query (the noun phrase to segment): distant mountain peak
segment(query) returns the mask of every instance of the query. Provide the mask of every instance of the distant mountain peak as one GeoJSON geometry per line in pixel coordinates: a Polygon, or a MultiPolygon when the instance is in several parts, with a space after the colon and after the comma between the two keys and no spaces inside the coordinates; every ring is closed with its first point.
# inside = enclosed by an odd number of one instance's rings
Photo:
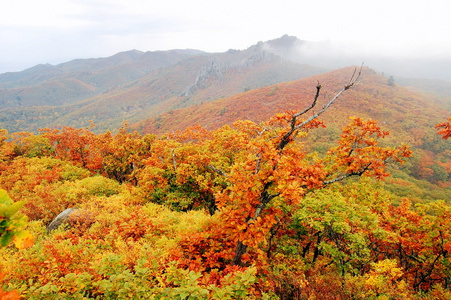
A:
{"type": "Polygon", "coordinates": [[[265,42],[265,44],[269,45],[275,48],[287,48],[296,47],[304,43],[305,42],[301,40],[294,36],[290,36],[286,34],[282,36],[282,37],[265,42]]]}
{"type": "Polygon", "coordinates": [[[112,56],[113,57],[129,57],[135,59],[144,54],[144,52],[134,49],[132,49],[132,50],[120,52],[112,56]]]}
{"type": "Polygon", "coordinates": [[[264,42],[258,42],[257,47],[263,51],[273,54],[277,55],[285,59],[296,61],[295,57],[296,58],[299,54],[301,48],[306,42],[301,40],[294,36],[290,36],[286,34],[282,36],[282,37],[264,42]]]}

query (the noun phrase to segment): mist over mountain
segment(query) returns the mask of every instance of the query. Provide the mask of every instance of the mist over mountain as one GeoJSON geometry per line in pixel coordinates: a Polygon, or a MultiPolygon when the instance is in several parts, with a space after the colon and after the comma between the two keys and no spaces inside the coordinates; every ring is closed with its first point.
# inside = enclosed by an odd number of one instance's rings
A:
{"type": "Polygon", "coordinates": [[[231,50],[221,53],[208,53],[194,49],[145,52],[134,50],[119,53],[110,57],[91,59],[77,59],[57,65],[39,65],[23,71],[0,74],[0,126],[11,132],[24,130],[33,131],[45,127],[67,126],[82,127],[93,121],[99,131],[121,127],[123,121],[138,122],[171,110],[212,101],[251,90],[279,83],[296,80],[342,67],[364,63],[387,78],[393,76],[396,83],[419,91],[438,96],[443,107],[449,107],[451,100],[451,78],[448,73],[447,61],[420,60],[387,58],[358,54],[327,42],[320,43],[301,40],[293,36],[285,35],[279,38],[255,44],[243,50],[231,50]]]}
{"type": "Polygon", "coordinates": [[[425,53],[422,55],[411,53],[387,55],[388,54],[378,54],[375,50],[358,48],[351,45],[340,44],[330,41],[316,42],[304,41],[292,36],[285,35],[280,38],[263,43],[268,52],[274,53],[294,62],[312,65],[329,69],[335,69],[353,65],[358,65],[363,64],[383,73],[399,77],[420,78],[435,80],[443,80],[451,82],[451,58],[449,57],[435,55],[432,53],[425,53]]]}

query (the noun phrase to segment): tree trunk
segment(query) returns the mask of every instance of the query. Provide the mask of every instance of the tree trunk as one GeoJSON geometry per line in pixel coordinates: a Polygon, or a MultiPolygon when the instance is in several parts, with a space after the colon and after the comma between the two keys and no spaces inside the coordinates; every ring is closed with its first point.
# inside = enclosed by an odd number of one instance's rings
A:
{"type": "Polygon", "coordinates": [[[235,252],[235,256],[232,262],[232,266],[233,265],[241,266],[242,264],[242,260],[241,262],[242,255],[244,255],[245,254],[247,250],[247,246],[242,243],[240,240],[237,245],[236,251],[235,252]]]}

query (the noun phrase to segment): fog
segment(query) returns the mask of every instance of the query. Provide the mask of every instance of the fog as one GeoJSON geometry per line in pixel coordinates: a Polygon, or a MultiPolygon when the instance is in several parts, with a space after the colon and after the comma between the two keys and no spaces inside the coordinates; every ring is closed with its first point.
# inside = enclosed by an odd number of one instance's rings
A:
{"type": "Polygon", "coordinates": [[[380,49],[380,53],[377,52],[377,47],[373,48],[353,42],[348,43],[332,41],[322,41],[318,42],[304,41],[291,37],[291,43],[294,43],[289,47],[282,47],[282,45],[271,45],[270,43],[265,45],[265,50],[281,56],[294,62],[331,69],[363,64],[387,75],[415,78],[437,79],[451,81],[451,55],[448,53],[440,53],[426,50],[414,52],[390,51],[386,49],[380,49]]]}
{"type": "Polygon", "coordinates": [[[305,63],[334,67],[360,64],[363,60],[366,65],[388,73],[450,80],[451,40],[448,33],[451,23],[449,16],[451,4],[448,0],[410,1],[381,0],[377,1],[337,0],[310,1],[302,0],[256,1],[230,0],[226,2],[199,0],[184,1],[178,0],[157,1],[121,0],[16,0],[3,3],[0,12],[0,73],[22,70],[38,64],[56,64],[79,58],[107,57],[122,51],[132,50],[149,51],[192,48],[210,52],[224,52],[230,49],[244,49],[258,42],[274,39],[286,34],[311,42],[303,45],[297,59],[305,63]]]}

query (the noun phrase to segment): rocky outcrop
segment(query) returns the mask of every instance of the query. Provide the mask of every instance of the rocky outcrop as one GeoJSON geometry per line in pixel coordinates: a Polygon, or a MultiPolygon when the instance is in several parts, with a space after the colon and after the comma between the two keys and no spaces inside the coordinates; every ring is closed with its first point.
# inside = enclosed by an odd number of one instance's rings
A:
{"type": "Polygon", "coordinates": [[[185,91],[182,96],[186,97],[190,97],[195,91],[208,87],[212,81],[223,81],[224,77],[223,72],[225,72],[227,68],[223,64],[219,63],[215,58],[209,65],[202,67],[199,71],[195,81],[193,85],[187,87],[185,91]]]}
{"type": "Polygon", "coordinates": [[[256,51],[253,55],[249,57],[241,63],[240,67],[248,68],[252,67],[256,64],[260,62],[268,59],[272,57],[273,56],[263,50],[259,50],[261,51],[256,51]]]}
{"type": "Polygon", "coordinates": [[[59,214],[47,227],[47,232],[49,233],[59,228],[62,224],[67,223],[68,223],[70,217],[81,210],[73,208],[68,208],[59,214]]]}

